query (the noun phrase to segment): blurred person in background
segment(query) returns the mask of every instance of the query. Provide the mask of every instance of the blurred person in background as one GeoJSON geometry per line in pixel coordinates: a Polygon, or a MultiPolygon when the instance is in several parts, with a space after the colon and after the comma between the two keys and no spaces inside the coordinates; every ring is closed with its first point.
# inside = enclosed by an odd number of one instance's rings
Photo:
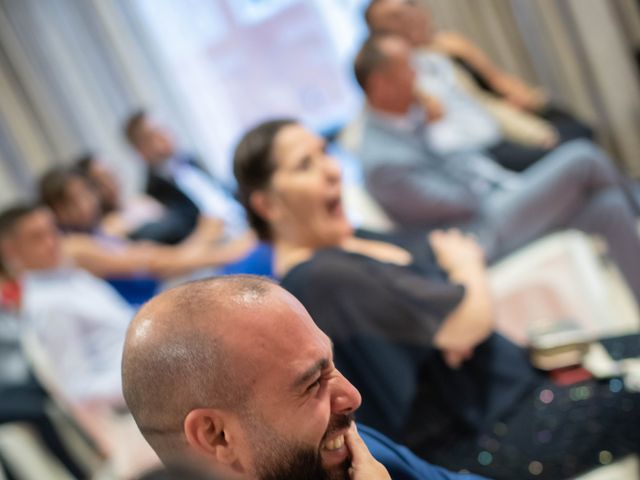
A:
{"type": "Polygon", "coordinates": [[[85,176],[94,186],[99,198],[101,209],[105,215],[123,208],[123,201],[122,194],[119,182],[114,172],[109,169],[103,160],[92,153],[85,153],[72,162],[73,168],[79,173],[85,176]]]}
{"type": "Polygon", "coordinates": [[[124,406],[121,390],[119,363],[126,328],[133,315],[133,310],[109,285],[85,271],[72,266],[64,256],[61,238],[51,213],[46,207],[30,204],[19,204],[1,213],[0,250],[3,261],[12,275],[20,282],[22,294],[20,313],[29,328],[33,329],[51,361],[56,380],[69,400],[79,403],[97,401],[120,407],[124,406]]]}
{"type": "Polygon", "coordinates": [[[176,243],[187,237],[195,229],[199,215],[223,220],[225,235],[231,239],[246,233],[247,225],[243,210],[224,185],[212,176],[193,155],[179,150],[169,132],[143,111],[132,113],[125,123],[124,132],[129,143],[136,151],[147,167],[146,193],[165,206],[167,219],[165,235],[156,237],[157,242],[176,243]]]}
{"type": "Polygon", "coordinates": [[[100,198],[90,182],[73,168],[55,168],[44,175],[40,182],[40,195],[42,200],[54,213],[58,223],[65,233],[61,240],[64,250],[77,266],[105,278],[139,277],[143,276],[164,279],[209,268],[218,267],[242,259],[255,247],[255,236],[248,230],[241,236],[227,241],[224,237],[224,226],[216,219],[202,218],[192,233],[178,245],[163,245],[146,241],[132,241],[103,232],[100,227],[103,214],[100,205],[100,198]]]}
{"type": "Polygon", "coordinates": [[[505,72],[495,65],[487,55],[471,41],[458,32],[434,31],[430,13],[425,6],[411,0],[372,0],[365,13],[365,19],[372,34],[393,34],[403,36],[412,47],[412,60],[417,72],[416,86],[418,90],[433,95],[443,103],[443,119],[433,119],[434,125],[430,134],[432,147],[440,153],[449,153],[467,148],[483,149],[505,167],[518,171],[524,170],[559,144],[578,138],[592,139],[593,133],[591,129],[568,113],[553,105],[542,91],[505,72]]]}
{"type": "Polygon", "coordinates": [[[162,293],[141,308],[128,330],[122,364],[124,394],[130,409],[140,429],[165,465],[191,465],[204,471],[214,471],[228,479],[265,480],[464,480],[480,480],[474,475],[456,475],[428,464],[374,430],[359,425],[356,429],[353,417],[361,402],[359,392],[334,368],[331,341],[316,326],[302,305],[286,291],[263,277],[241,275],[221,277],[190,283],[162,293]]]}
{"type": "Polygon", "coordinates": [[[158,236],[157,231],[165,228],[163,223],[164,215],[164,207],[151,197],[145,194],[141,194],[125,199],[122,193],[119,181],[113,171],[108,168],[105,162],[93,154],[88,153],[75,160],[72,164],[72,168],[85,177],[92,185],[99,199],[101,211],[100,230],[112,236],[126,237],[132,240],[153,240],[158,236]]]}
{"type": "Polygon", "coordinates": [[[602,236],[606,241],[611,255],[623,274],[636,299],[640,301],[640,262],[635,261],[640,244],[635,211],[622,177],[609,157],[589,140],[574,140],[559,147],[522,173],[507,171],[481,152],[468,151],[458,155],[441,155],[432,150],[427,133],[431,126],[422,108],[415,100],[413,89],[415,73],[410,61],[411,49],[401,37],[389,35],[369,38],[355,60],[355,74],[367,97],[367,102],[359,157],[362,161],[368,190],[397,224],[407,228],[457,227],[476,234],[491,262],[554,230],[572,228],[602,236]]]}
{"type": "MultiPolygon", "coordinates": [[[[20,309],[21,335],[27,335],[37,360],[33,367],[47,379],[46,387],[70,408],[70,413],[83,412],[78,418],[87,433],[110,455],[113,441],[122,441],[127,412],[122,392],[120,365],[126,329],[134,313],[133,309],[108,283],[71,264],[65,256],[62,247],[62,240],[49,209],[36,204],[18,204],[0,213],[0,256],[13,277],[20,283],[22,294],[20,309]]],[[[136,430],[126,432],[127,447],[136,454],[136,462],[145,467],[157,465],[158,459],[136,430]]]]}
{"type": "MultiPolygon", "coordinates": [[[[456,230],[383,234],[360,231],[354,232],[343,211],[340,170],[335,160],[326,153],[324,140],[292,120],[276,120],[260,124],[245,135],[236,148],[234,167],[241,200],[257,233],[274,244],[274,268],[282,286],[291,292],[307,309],[316,323],[332,340],[336,365],[364,396],[357,418],[406,445],[423,458],[451,469],[462,468],[492,478],[508,480],[529,478],[556,479],[571,477],[599,465],[599,453],[606,449],[615,459],[640,451],[640,432],[635,425],[640,419],[640,394],[623,388],[624,378],[584,381],[572,386],[558,386],[548,374],[532,367],[528,352],[495,332],[493,304],[483,250],[474,239],[456,230]],[[589,393],[576,399],[576,390],[589,393]]],[[[640,357],[639,335],[601,340],[616,356],[640,357]]]]}

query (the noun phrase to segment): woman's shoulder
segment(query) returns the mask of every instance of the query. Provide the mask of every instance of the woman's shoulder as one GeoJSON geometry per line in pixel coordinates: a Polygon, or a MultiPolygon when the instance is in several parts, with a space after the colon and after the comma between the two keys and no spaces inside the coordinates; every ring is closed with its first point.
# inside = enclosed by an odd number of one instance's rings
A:
{"type": "Polygon", "coordinates": [[[320,281],[335,282],[343,282],[348,279],[362,274],[362,261],[358,256],[337,248],[318,250],[308,259],[292,267],[282,279],[281,283],[284,285],[294,283],[313,281],[314,284],[320,281]]]}

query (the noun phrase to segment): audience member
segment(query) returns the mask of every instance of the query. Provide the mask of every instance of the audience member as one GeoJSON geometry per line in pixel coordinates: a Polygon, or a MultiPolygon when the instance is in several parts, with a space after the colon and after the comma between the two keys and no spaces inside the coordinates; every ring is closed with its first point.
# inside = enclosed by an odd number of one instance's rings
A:
{"type": "MultiPolygon", "coordinates": [[[[64,258],[59,234],[48,209],[35,205],[18,205],[0,214],[0,255],[20,282],[22,289],[22,301],[20,311],[21,335],[29,334],[31,347],[36,353],[38,373],[44,374],[49,388],[69,406],[71,415],[79,414],[78,420],[87,433],[113,462],[117,472],[132,474],[160,463],[137,430],[127,428],[127,414],[123,397],[120,364],[126,329],[133,315],[133,310],[107,283],[80,269],[72,267],[64,258]],[[118,447],[126,435],[127,449],[118,447]]],[[[76,478],[86,478],[85,474],[76,478]]]]}
{"type": "MultiPolygon", "coordinates": [[[[283,285],[301,301],[324,332],[332,339],[336,364],[363,394],[364,402],[358,418],[403,442],[424,458],[450,468],[463,468],[498,479],[567,478],[598,465],[598,453],[606,449],[615,458],[640,451],[640,436],[635,424],[640,414],[640,397],[634,392],[610,388],[624,380],[591,380],[571,387],[555,385],[547,374],[533,369],[525,351],[493,331],[492,302],[482,250],[476,242],[457,231],[435,231],[427,238],[422,234],[354,234],[342,209],[339,166],[325,152],[324,141],[294,122],[284,120],[264,123],[247,133],[236,149],[234,168],[242,202],[248,210],[248,217],[261,237],[274,243],[275,269],[283,285]],[[577,400],[575,389],[589,393],[577,400]]],[[[638,335],[605,341],[632,356],[640,355],[638,335]]]]}
{"type": "Polygon", "coordinates": [[[22,287],[21,313],[27,324],[35,333],[50,360],[55,377],[69,401],[79,403],[97,400],[118,406],[123,405],[119,364],[126,328],[133,315],[132,309],[103,281],[82,270],[70,266],[65,260],[62,250],[61,240],[50,212],[46,208],[35,205],[18,205],[4,211],[0,216],[0,248],[2,259],[20,282],[22,287]]]}
{"type": "Polygon", "coordinates": [[[85,176],[93,185],[98,195],[102,212],[106,214],[119,210],[123,207],[122,197],[119,183],[112,171],[103,163],[103,161],[91,153],[85,153],[73,162],[73,168],[79,173],[85,176]]]}
{"type": "Polygon", "coordinates": [[[163,293],[142,308],[129,328],[122,362],[124,394],[131,411],[145,437],[166,465],[191,463],[236,479],[351,479],[374,480],[476,478],[470,475],[458,476],[427,464],[373,430],[354,426],[353,415],[361,403],[359,392],[334,367],[330,340],[318,329],[300,303],[288,293],[267,279],[253,276],[228,276],[187,284],[163,293]]]}
{"type": "Polygon", "coordinates": [[[73,163],[73,168],[90,182],[98,197],[102,214],[99,229],[112,236],[126,237],[132,240],[155,240],[158,236],[157,231],[165,228],[163,224],[164,208],[156,200],[145,194],[139,194],[124,201],[119,182],[114,173],[106,166],[102,160],[91,154],[85,154],[73,163]]]}
{"type": "Polygon", "coordinates": [[[245,233],[247,226],[243,210],[222,184],[209,174],[193,155],[178,150],[170,134],[143,111],[139,111],[129,117],[124,127],[126,138],[148,167],[146,192],[166,207],[165,235],[158,235],[157,241],[175,243],[183,239],[194,230],[199,215],[223,220],[226,234],[231,238],[245,233]]]}
{"type": "Polygon", "coordinates": [[[399,225],[406,227],[458,226],[477,235],[491,261],[555,229],[574,228],[601,235],[606,239],[611,255],[619,266],[636,297],[640,299],[640,264],[634,261],[640,248],[635,216],[619,173],[604,152],[587,140],[578,140],[562,145],[525,172],[518,174],[506,171],[482,154],[470,152],[461,155],[444,157],[433,152],[424,133],[431,127],[425,120],[423,111],[413,100],[413,83],[414,71],[410,64],[410,48],[399,36],[373,37],[366,42],[357,58],[355,68],[358,79],[366,94],[368,103],[360,152],[368,189],[383,208],[399,225]]]}
{"type": "Polygon", "coordinates": [[[509,141],[493,142],[488,151],[502,164],[520,172],[559,143],[578,138],[592,138],[592,130],[567,113],[552,105],[541,91],[506,73],[493,64],[487,55],[469,40],[457,32],[434,32],[429,11],[423,6],[409,0],[373,0],[364,14],[371,32],[401,35],[409,42],[413,49],[413,61],[418,73],[418,87],[440,96],[443,100],[450,116],[446,121],[434,126],[430,135],[434,148],[450,143],[470,146],[470,140],[464,140],[471,120],[472,133],[481,133],[480,126],[484,125],[485,131],[498,123],[503,133],[509,141]],[[477,112],[478,107],[483,110],[482,114],[477,112]],[[486,117],[490,113],[494,120],[486,117]]]}
{"type": "Polygon", "coordinates": [[[46,173],[40,183],[40,193],[43,202],[52,209],[60,226],[68,232],[63,238],[64,251],[74,260],[76,265],[101,277],[151,276],[157,278],[166,278],[189,273],[201,269],[221,266],[245,257],[255,245],[254,235],[248,232],[243,236],[224,242],[221,223],[212,219],[201,219],[199,227],[187,238],[178,245],[160,245],[148,242],[130,241],[105,234],[99,230],[102,216],[97,195],[83,176],[71,169],[57,168],[46,173]]]}

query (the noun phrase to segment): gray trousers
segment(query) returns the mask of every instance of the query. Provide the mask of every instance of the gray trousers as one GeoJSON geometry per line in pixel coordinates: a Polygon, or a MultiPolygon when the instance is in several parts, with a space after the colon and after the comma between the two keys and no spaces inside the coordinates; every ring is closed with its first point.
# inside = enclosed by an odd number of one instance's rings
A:
{"type": "Polygon", "coordinates": [[[494,260],[555,229],[572,228],[599,235],[606,240],[610,255],[617,264],[635,295],[636,301],[640,304],[640,236],[638,232],[637,220],[627,196],[621,185],[619,172],[605,153],[591,142],[577,140],[561,146],[521,174],[522,183],[518,189],[496,191],[487,196],[479,216],[468,228],[477,234],[487,251],[487,258],[494,260]]]}

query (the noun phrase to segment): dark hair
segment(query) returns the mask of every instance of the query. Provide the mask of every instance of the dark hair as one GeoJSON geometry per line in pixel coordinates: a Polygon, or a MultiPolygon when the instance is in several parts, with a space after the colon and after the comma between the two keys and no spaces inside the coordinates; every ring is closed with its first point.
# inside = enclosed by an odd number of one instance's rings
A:
{"type": "Polygon", "coordinates": [[[89,173],[92,165],[95,160],[95,155],[91,152],[86,152],[81,155],[75,158],[72,162],[72,169],[87,178],[91,177],[89,173]]]}
{"type": "Polygon", "coordinates": [[[24,218],[42,207],[38,202],[22,202],[21,203],[17,203],[9,207],[0,213],[0,240],[14,231],[13,230],[18,222],[24,218]]]}
{"type": "Polygon", "coordinates": [[[41,178],[39,182],[39,191],[40,201],[47,206],[54,209],[56,205],[65,200],[66,191],[66,187],[70,179],[75,176],[83,176],[79,172],[72,168],[66,167],[55,167],[45,173],[41,178]]]}
{"type": "Polygon", "coordinates": [[[139,109],[130,114],[124,124],[123,129],[124,134],[129,144],[135,147],[138,144],[137,139],[141,125],[146,120],[147,114],[145,110],[139,109]]]}
{"type": "Polygon", "coordinates": [[[354,61],[354,71],[355,77],[362,90],[366,92],[367,84],[371,74],[379,70],[387,61],[387,57],[379,46],[379,39],[387,35],[380,34],[378,35],[370,35],[362,45],[354,61]]]}
{"type": "Polygon", "coordinates": [[[249,221],[261,240],[272,240],[269,226],[267,222],[255,212],[250,203],[250,198],[253,192],[267,187],[276,168],[272,153],[275,138],[282,128],[298,123],[293,119],[277,119],[262,123],[248,131],[242,138],[235,149],[233,168],[238,187],[238,199],[247,211],[249,221]]]}

